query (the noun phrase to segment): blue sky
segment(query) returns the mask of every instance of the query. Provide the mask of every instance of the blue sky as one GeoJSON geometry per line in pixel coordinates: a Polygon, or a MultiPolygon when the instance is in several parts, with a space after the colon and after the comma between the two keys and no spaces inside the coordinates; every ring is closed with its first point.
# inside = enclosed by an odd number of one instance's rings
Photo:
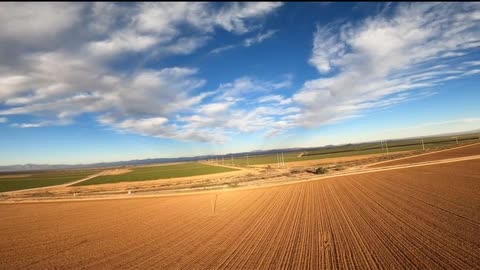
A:
{"type": "Polygon", "coordinates": [[[287,147],[314,146],[428,135],[480,128],[479,84],[480,80],[480,5],[476,3],[261,3],[178,3],[0,3],[0,165],[32,163],[51,164],[85,163],[149,158],[190,156],[287,147]]]}

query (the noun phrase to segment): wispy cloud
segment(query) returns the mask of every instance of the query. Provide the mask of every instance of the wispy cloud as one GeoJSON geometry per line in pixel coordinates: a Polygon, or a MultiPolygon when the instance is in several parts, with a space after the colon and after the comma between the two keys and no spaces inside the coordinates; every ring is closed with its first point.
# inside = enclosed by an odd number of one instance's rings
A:
{"type": "Polygon", "coordinates": [[[7,123],[8,122],[8,118],[4,117],[0,117],[0,123],[7,123]]]}
{"type": "Polygon", "coordinates": [[[232,44],[216,48],[210,51],[211,54],[216,54],[230,50],[241,47],[248,47],[261,43],[266,40],[274,36],[279,30],[269,30],[267,31],[261,34],[261,32],[256,34],[255,36],[244,39],[242,43],[236,44],[232,44]]]}
{"type": "Polygon", "coordinates": [[[315,126],[330,123],[356,115],[366,110],[380,107],[386,104],[397,103],[410,100],[403,96],[405,92],[430,88],[449,80],[457,79],[476,73],[463,64],[476,64],[467,57],[477,50],[480,45],[480,28],[478,23],[480,6],[475,3],[402,3],[388,15],[384,12],[377,16],[369,18],[354,25],[349,22],[318,26],[314,36],[314,48],[309,62],[322,74],[321,78],[306,82],[301,90],[292,98],[302,106],[302,124],[308,126],[315,126]]]}
{"type": "Polygon", "coordinates": [[[268,30],[267,32],[263,33],[259,33],[255,36],[254,37],[245,39],[243,43],[243,46],[248,47],[258,43],[262,43],[263,41],[272,37],[280,30],[268,30]]]}
{"type": "Polygon", "coordinates": [[[238,47],[238,45],[228,45],[220,47],[214,49],[209,52],[212,54],[216,54],[226,51],[233,49],[238,47]]]}
{"type": "MultiPolygon", "coordinates": [[[[204,96],[186,106],[177,106],[174,101],[172,108],[183,108],[174,112],[178,115],[174,118],[160,117],[154,117],[152,113],[146,112],[144,108],[142,113],[128,113],[124,116],[111,113],[104,114],[98,118],[99,122],[122,132],[131,132],[149,136],[168,138],[180,140],[191,140],[222,143],[228,140],[228,134],[262,131],[266,133],[277,132],[286,127],[294,126],[291,116],[298,113],[298,109],[283,100],[266,100],[261,104],[251,103],[249,106],[246,102],[285,88],[290,85],[291,76],[286,76],[284,80],[274,81],[265,81],[254,79],[250,77],[242,77],[228,83],[222,84],[215,90],[204,93],[204,96]],[[128,117],[128,115],[145,115],[141,117],[128,117]]],[[[135,102],[136,103],[145,105],[147,101],[135,102]]],[[[146,108],[160,108],[152,105],[146,108]]]]}

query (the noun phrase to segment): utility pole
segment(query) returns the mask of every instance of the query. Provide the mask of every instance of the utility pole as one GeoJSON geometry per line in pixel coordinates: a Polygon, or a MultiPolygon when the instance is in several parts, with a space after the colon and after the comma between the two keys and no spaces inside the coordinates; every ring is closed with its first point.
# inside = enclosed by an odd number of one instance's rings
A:
{"type": "Polygon", "coordinates": [[[249,166],[249,155],[247,153],[247,166],[249,166]]]}
{"type": "Polygon", "coordinates": [[[386,152],[387,156],[389,153],[388,148],[388,144],[386,140],[385,142],[386,152]]]}
{"type": "Polygon", "coordinates": [[[381,143],[382,154],[384,154],[383,140],[380,141],[381,143]]]}
{"type": "Polygon", "coordinates": [[[456,143],[458,146],[458,136],[454,137],[456,138],[456,143]]]}
{"type": "Polygon", "coordinates": [[[232,165],[234,165],[233,156],[232,154],[231,156],[231,161],[232,165]]]}
{"type": "Polygon", "coordinates": [[[285,167],[284,154],[282,151],[282,163],[283,167],[285,167]]]}
{"type": "Polygon", "coordinates": [[[276,153],[277,159],[277,168],[279,168],[279,155],[280,154],[276,153]]]}
{"type": "Polygon", "coordinates": [[[422,143],[422,148],[424,152],[425,150],[424,144],[424,140],[422,137],[421,139],[422,143]]]}

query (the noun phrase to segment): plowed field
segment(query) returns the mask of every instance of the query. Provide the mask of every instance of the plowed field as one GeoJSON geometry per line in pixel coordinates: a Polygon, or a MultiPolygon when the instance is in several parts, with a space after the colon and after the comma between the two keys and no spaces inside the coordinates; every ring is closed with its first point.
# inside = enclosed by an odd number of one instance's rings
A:
{"type": "Polygon", "coordinates": [[[409,157],[391,161],[383,162],[369,166],[370,167],[379,167],[399,165],[415,163],[440,160],[452,158],[457,158],[476,155],[480,155],[480,144],[471,145],[442,151],[441,151],[409,157]]]}
{"type": "Polygon", "coordinates": [[[0,204],[0,268],[5,269],[174,269],[216,269],[220,268],[239,269],[346,269],[480,269],[480,160],[466,161],[331,178],[316,181],[273,187],[179,196],[136,199],[26,204],[0,204]],[[211,208],[216,193],[218,195],[215,212],[211,208]]]}

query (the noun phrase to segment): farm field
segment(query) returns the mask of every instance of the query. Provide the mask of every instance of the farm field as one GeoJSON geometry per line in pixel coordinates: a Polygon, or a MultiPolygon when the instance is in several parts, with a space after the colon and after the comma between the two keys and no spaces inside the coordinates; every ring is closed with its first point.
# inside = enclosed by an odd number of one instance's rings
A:
{"type": "Polygon", "coordinates": [[[172,178],[193,176],[202,175],[235,171],[236,169],[232,168],[216,166],[198,163],[181,163],[183,164],[166,165],[131,168],[131,171],[123,174],[113,175],[102,175],[76,184],[73,186],[78,186],[100,184],[126,182],[141,181],[172,178]]]}
{"type": "MultiPolygon", "coordinates": [[[[372,149],[370,150],[349,151],[334,153],[327,153],[319,155],[314,155],[299,157],[300,152],[284,152],[284,162],[298,162],[311,160],[315,160],[344,157],[365,155],[369,155],[382,153],[381,149],[372,149]]],[[[235,157],[232,164],[231,159],[226,159],[224,162],[218,161],[218,164],[232,165],[237,166],[257,165],[272,164],[276,164],[277,160],[276,154],[267,155],[249,156],[248,161],[246,157],[235,157]]],[[[418,145],[417,147],[413,147],[409,147],[395,148],[391,152],[396,152],[414,150],[418,150],[418,145]]]]}
{"type": "Polygon", "coordinates": [[[415,163],[428,161],[432,161],[445,159],[454,158],[477,155],[480,154],[480,144],[471,145],[471,146],[456,148],[453,149],[416,156],[383,162],[369,166],[373,168],[378,167],[390,166],[407,164],[411,163],[415,163]]]}
{"type": "MultiPolygon", "coordinates": [[[[353,156],[368,155],[386,153],[385,144],[378,142],[338,146],[334,146],[306,151],[302,157],[298,156],[304,151],[298,151],[284,152],[284,162],[297,162],[302,161],[353,156]]],[[[253,165],[272,164],[277,163],[277,154],[266,154],[264,155],[249,155],[247,160],[247,155],[233,156],[225,156],[223,161],[219,158],[211,161],[214,163],[239,166],[253,165]]],[[[421,139],[404,139],[402,140],[393,140],[388,142],[389,153],[408,151],[422,151],[421,139]]],[[[437,149],[441,147],[448,147],[457,146],[456,139],[451,137],[426,137],[424,141],[425,150],[430,150],[437,149]]],[[[458,140],[460,144],[479,142],[479,136],[476,134],[469,134],[467,135],[458,136],[458,140]]]]}
{"type": "Polygon", "coordinates": [[[478,235],[480,228],[480,159],[465,161],[368,173],[273,187],[151,198],[53,203],[21,204],[0,204],[0,240],[0,265],[6,269],[71,269],[75,268],[98,269],[217,269],[221,268],[236,269],[354,269],[480,269],[480,239],[478,235]]]}
{"type": "Polygon", "coordinates": [[[78,180],[94,174],[99,172],[102,170],[63,170],[61,171],[30,172],[14,173],[0,173],[0,192],[41,187],[64,184],[78,180]]]}

